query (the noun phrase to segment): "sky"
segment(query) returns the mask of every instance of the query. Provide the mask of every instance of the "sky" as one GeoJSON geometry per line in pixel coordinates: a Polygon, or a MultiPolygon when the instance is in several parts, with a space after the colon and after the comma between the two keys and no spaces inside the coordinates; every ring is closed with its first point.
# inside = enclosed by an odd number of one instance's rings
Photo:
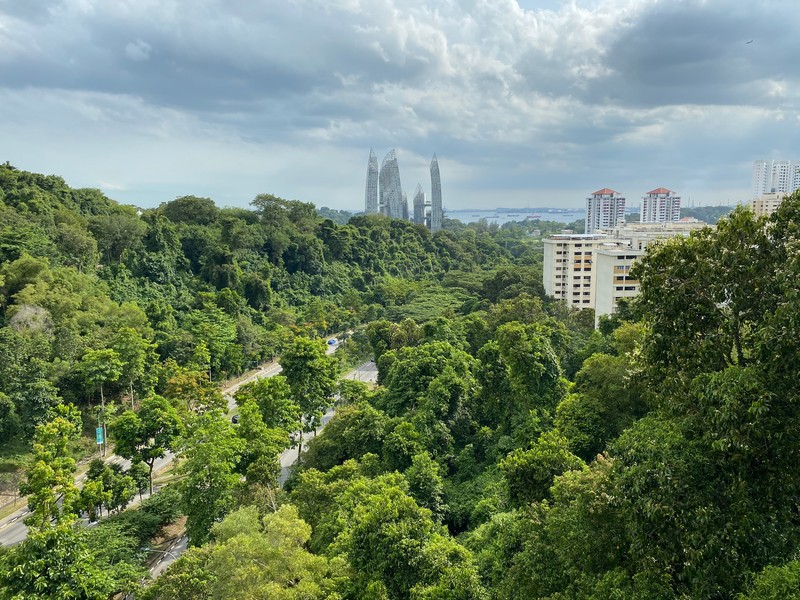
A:
{"type": "Polygon", "coordinates": [[[625,195],[631,207],[649,190],[663,186],[679,192],[685,205],[717,205],[749,200],[753,160],[800,158],[800,15],[794,0],[85,0],[0,0],[0,159],[22,169],[61,176],[72,186],[98,188],[120,202],[148,208],[187,194],[213,198],[220,206],[246,206],[260,192],[341,209],[363,210],[366,169],[370,147],[381,158],[396,148],[403,187],[411,196],[418,182],[430,192],[429,164],[434,151],[439,158],[444,206],[452,210],[501,207],[577,207],[593,191],[607,186],[625,195]]]}

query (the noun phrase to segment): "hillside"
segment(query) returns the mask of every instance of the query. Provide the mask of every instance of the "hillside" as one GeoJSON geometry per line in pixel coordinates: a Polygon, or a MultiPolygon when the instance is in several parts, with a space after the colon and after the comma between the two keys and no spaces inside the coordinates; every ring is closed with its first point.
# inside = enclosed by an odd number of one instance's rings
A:
{"type": "Polygon", "coordinates": [[[768,221],[740,208],[711,228],[650,247],[631,274],[642,282],[642,295],[595,331],[592,311],[572,311],[542,295],[539,244],[525,228],[455,225],[432,236],[424,228],[380,217],[353,217],[344,225],[319,217],[313,205],[259,194],[249,210],[219,208],[208,198],[182,197],[145,212],[117,204],[96,191],[70,189],[62,180],[5,167],[0,168],[2,327],[0,398],[5,453],[27,451],[22,490],[29,495],[28,540],[0,554],[0,598],[104,598],[124,590],[152,600],[222,600],[255,598],[381,600],[788,598],[798,590],[800,523],[797,515],[798,365],[800,194],[790,199],[768,221]],[[128,470],[93,462],[82,490],[74,485],[76,439],[104,422],[118,453],[133,460],[128,470]],[[158,579],[149,583],[142,562],[154,538],[181,513],[191,547],[158,579]],[[237,421],[232,423],[215,381],[277,354],[283,373],[248,383],[236,391],[237,421]],[[153,485],[148,468],[169,450],[180,456],[175,482],[136,510],[123,511],[134,495],[153,485]],[[310,443],[284,489],[279,484],[278,453],[298,445],[298,431],[313,432],[335,402],[336,415],[310,443]],[[378,368],[378,386],[337,380],[343,362],[372,356],[378,368]],[[319,337],[349,330],[342,351],[331,357],[319,337]],[[106,517],[93,529],[79,524],[79,516],[106,517]]]}

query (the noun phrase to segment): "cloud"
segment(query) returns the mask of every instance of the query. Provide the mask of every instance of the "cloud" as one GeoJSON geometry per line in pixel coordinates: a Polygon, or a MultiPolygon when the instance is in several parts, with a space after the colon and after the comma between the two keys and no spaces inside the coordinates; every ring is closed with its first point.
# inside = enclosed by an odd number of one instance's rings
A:
{"type": "Polygon", "coordinates": [[[130,59],[137,62],[149,60],[152,49],[150,45],[141,40],[137,40],[134,42],[129,42],[125,47],[125,55],[130,59]]]}
{"type": "MultiPolygon", "coordinates": [[[[711,198],[716,188],[747,190],[752,159],[793,151],[797,141],[799,70],[794,59],[800,18],[789,0],[768,0],[752,6],[733,0],[574,0],[567,2],[526,0],[522,6],[513,0],[313,0],[273,1],[43,0],[21,3],[0,0],[0,98],[5,98],[0,128],[17,127],[22,137],[0,139],[0,160],[37,155],[24,139],[38,137],[57,150],[47,172],[58,171],[65,152],[85,154],[84,167],[71,167],[88,174],[99,156],[116,156],[120,166],[81,180],[125,182],[125,194],[137,195],[136,177],[154,166],[135,151],[161,157],[161,165],[177,160],[167,152],[193,153],[192,148],[215,149],[214,169],[181,161],[179,171],[187,187],[200,178],[219,191],[262,179],[294,196],[323,194],[328,205],[359,207],[368,147],[399,149],[401,165],[409,164],[407,188],[426,178],[425,163],[437,151],[446,185],[448,165],[454,176],[450,193],[460,202],[482,202],[475,190],[551,190],[595,189],[599,186],[653,188],[656,184],[679,189],[677,178],[711,198]],[[273,171],[271,165],[285,165],[284,156],[308,162],[273,171]],[[302,172],[330,178],[312,185],[302,172]]],[[[225,192],[225,198],[246,197],[250,189],[242,185],[241,193],[225,192]]],[[[566,194],[558,202],[583,202],[566,194]]],[[[170,190],[182,183],[176,171],[170,190]]]]}

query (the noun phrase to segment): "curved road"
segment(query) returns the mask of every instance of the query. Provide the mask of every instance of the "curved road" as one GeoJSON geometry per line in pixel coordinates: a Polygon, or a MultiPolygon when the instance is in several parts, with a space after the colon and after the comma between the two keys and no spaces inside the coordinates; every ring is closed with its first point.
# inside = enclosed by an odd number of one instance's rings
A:
{"type": "MultiPolygon", "coordinates": [[[[24,540],[27,536],[27,528],[24,524],[24,518],[31,513],[26,505],[0,521],[0,545],[7,546],[14,545],[24,540]]],[[[247,383],[265,377],[271,377],[281,372],[281,366],[275,361],[270,361],[246,376],[223,388],[222,392],[227,401],[229,411],[233,410],[236,406],[233,396],[238,388],[247,383]]],[[[152,474],[156,475],[170,464],[175,456],[171,453],[167,453],[164,457],[155,461],[152,474]]],[[[116,455],[111,455],[105,459],[105,463],[117,463],[126,469],[130,467],[130,461],[116,455]]],[[[331,354],[338,350],[339,344],[326,346],[326,353],[331,354]]],[[[76,482],[80,487],[85,479],[85,475],[76,478],[76,482]]],[[[139,501],[138,496],[129,506],[135,506],[139,501]]],[[[350,373],[357,372],[363,365],[350,373]]],[[[144,498],[150,494],[144,494],[144,498]]]]}
{"type": "MultiPolygon", "coordinates": [[[[26,506],[0,521],[0,545],[9,546],[14,545],[24,540],[27,536],[27,528],[23,522],[24,518],[31,513],[26,506]]],[[[233,410],[236,405],[233,396],[238,388],[247,383],[261,378],[274,376],[281,372],[280,364],[274,361],[264,365],[252,373],[223,389],[223,393],[228,403],[229,410],[233,410]]],[[[375,382],[377,378],[377,369],[373,361],[368,361],[344,375],[344,378],[368,382],[375,382]]],[[[291,467],[297,459],[297,451],[293,449],[288,449],[281,454],[280,459],[282,470],[280,480],[281,486],[288,476],[291,467]]],[[[153,469],[154,475],[158,473],[171,463],[174,457],[173,453],[169,453],[162,458],[157,460],[153,469]]],[[[125,468],[130,467],[130,461],[113,454],[106,459],[106,463],[119,463],[125,468]]],[[[165,554],[159,562],[159,573],[163,564],[163,569],[173,560],[170,556],[165,554]]],[[[316,431],[320,431],[333,415],[333,410],[329,410],[323,418],[322,426],[316,431]]],[[[326,353],[331,354],[338,349],[338,345],[328,345],[326,353]]],[[[76,482],[81,485],[86,475],[76,478],[76,482]]],[[[139,501],[138,496],[130,505],[135,506],[139,501]]],[[[306,434],[307,438],[312,435],[306,434]]],[[[148,496],[144,493],[143,498],[148,496]]]]}

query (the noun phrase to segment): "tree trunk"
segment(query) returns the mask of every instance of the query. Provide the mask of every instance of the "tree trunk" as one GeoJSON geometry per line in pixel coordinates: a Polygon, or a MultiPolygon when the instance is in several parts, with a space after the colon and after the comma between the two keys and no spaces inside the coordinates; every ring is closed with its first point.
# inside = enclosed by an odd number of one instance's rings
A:
{"type": "Polygon", "coordinates": [[[149,492],[152,497],[153,491],[153,474],[154,462],[155,458],[148,463],[146,463],[149,467],[149,492]]]}
{"type": "Polygon", "coordinates": [[[105,456],[107,447],[107,443],[106,420],[104,399],[104,395],[103,386],[101,382],[100,384],[101,401],[102,419],[103,438],[102,451],[102,456],[105,456]]]}

